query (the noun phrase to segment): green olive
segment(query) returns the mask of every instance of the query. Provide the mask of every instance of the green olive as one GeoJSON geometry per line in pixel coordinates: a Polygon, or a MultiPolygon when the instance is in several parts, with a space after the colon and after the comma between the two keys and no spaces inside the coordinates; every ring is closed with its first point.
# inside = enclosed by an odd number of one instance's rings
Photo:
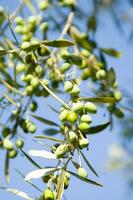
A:
{"type": "Polygon", "coordinates": [[[67,93],[68,92],[72,90],[74,85],[73,84],[71,81],[66,81],[64,84],[64,89],[67,93]]]}
{"type": "Polygon", "coordinates": [[[48,29],[48,23],[47,22],[43,22],[42,24],[41,22],[40,28],[43,33],[47,31],[48,29]]]}
{"type": "Polygon", "coordinates": [[[31,50],[31,47],[30,42],[26,41],[28,42],[23,42],[21,45],[21,49],[25,51],[27,51],[31,50]]]}
{"type": "Polygon", "coordinates": [[[71,65],[70,63],[63,63],[63,64],[60,69],[62,71],[60,72],[65,72],[70,69],[71,65]]]}
{"type": "Polygon", "coordinates": [[[96,78],[98,79],[102,79],[105,78],[106,74],[106,71],[101,69],[102,70],[98,70],[96,74],[96,78]]]}
{"type": "Polygon", "coordinates": [[[46,200],[54,200],[54,195],[52,190],[48,188],[47,188],[44,193],[43,195],[45,199],[46,200]]]}
{"type": "Polygon", "coordinates": [[[59,118],[61,121],[65,121],[67,119],[68,111],[69,110],[65,109],[59,114],[59,118]]]}
{"type": "Polygon", "coordinates": [[[84,68],[82,75],[81,73],[81,78],[82,80],[86,80],[91,76],[91,72],[90,69],[86,68],[85,70],[84,68]]]}
{"type": "Polygon", "coordinates": [[[73,103],[72,108],[72,109],[74,112],[78,112],[82,110],[83,106],[83,103],[81,102],[75,102],[77,103],[73,103]]]}
{"type": "Polygon", "coordinates": [[[77,137],[76,133],[72,131],[69,131],[68,138],[69,136],[69,140],[72,144],[73,143],[76,141],[77,137]]]}
{"type": "Polygon", "coordinates": [[[30,85],[25,87],[25,92],[27,96],[29,96],[33,94],[33,87],[30,85]]]}
{"type": "Polygon", "coordinates": [[[3,142],[4,149],[5,148],[8,150],[12,150],[14,146],[12,142],[8,139],[5,139],[3,142]]]}
{"type": "Polygon", "coordinates": [[[18,16],[14,19],[14,22],[18,25],[24,25],[24,21],[22,17],[18,16]]]}
{"type": "Polygon", "coordinates": [[[43,11],[49,8],[49,2],[46,0],[47,1],[41,0],[39,4],[39,9],[43,11]]]}
{"type": "Polygon", "coordinates": [[[85,114],[81,116],[81,120],[82,122],[91,123],[92,121],[91,117],[85,114]]]}
{"type": "Polygon", "coordinates": [[[83,132],[87,132],[89,130],[90,126],[88,123],[84,122],[83,122],[79,124],[78,128],[83,132]]]}
{"type": "Polygon", "coordinates": [[[95,114],[97,112],[97,108],[96,105],[91,102],[86,102],[84,105],[84,109],[89,112],[93,114],[95,114]]]}
{"type": "Polygon", "coordinates": [[[25,57],[25,63],[28,64],[32,64],[30,63],[35,64],[35,57],[33,53],[28,53],[25,57]]]}
{"type": "Polygon", "coordinates": [[[49,48],[43,44],[41,45],[40,46],[37,50],[38,55],[41,56],[47,56],[51,54],[49,53],[51,53],[49,48]]]}
{"type": "Polygon", "coordinates": [[[85,148],[88,147],[89,143],[89,142],[87,138],[83,138],[79,140],[79,145],[81,148],[85,148]]]}
{"type": "Polygon", "coordinates": [[[67,189],[69,185],[69,178],[68,180],[67,176],[65,176],[64,185],[64,189],[67,189]]]}
{"type": "Polygon", "coordinates": [[[74,85],[71,91],[70,92],[71,95],[75,96],[79,94],[80,93],[80,89],[78,85],[74,84],[74,85]]]}
{"type": "Polygon", "coordinates": [[[32,101],[31,105],[30,103],[30,109],[33,113],[34,112],[37,110],[38,105],[35,101],[32,101]]]}
{"type": "Polygon", "coordinates": [[[78,170],[78,175],[82,178],[87,178],[88,175],[85,169],[81,167],[79,167],[78,170]]]}
{"type": "Polygon", "coordinates": [[[14,148],[13,150],[9,151],[8,156],[10,158],[15,158],[17,156],[17,152],[14,148]]]}
{"type": "Polygon", "coordinates": [[[122,93],[118,90],[114,92],[114,96],[117,101],[120,101],[122,98],[122,93]]]}
{"type": "Polygon", "coordinates": [[[67,151],[67,147],[66,144],[61,144],[63,145],[59,145],[56,150],[55,153],[56,157],[59,158],[64,157],[64,155],[65,155],[67,151]]]}
{"type": "MultiPolygon", "coordinates": [[[[23,30],[24,26],[22,25],[17,25],[15,29],[16,33],[20,34],[20,35],[24,34],[24,28],[23,30]]],[[[22,46],[21,48],[23,49],[22,46]]]]}
{"type": "Polygon", "coordinates": [[[40,45],[40,41],[38,39],[34,38],[32,38],[30,42],[30,43],[32,50],[33,50],[37,49],[40,45]]]}
{"type": "Polygon", "coordinates": [[[24,146],[24,141],[22,139],[18,139],[16,142],[16,147],[21,148],[24,146]]]}
{"type": "Polygon", "coordinates": [[[67,121],[71,122],[69,123],[73,123],[77,120],[77,116],[75,112],[71,111],[69,111],[67,115],[67,121]]]}
{"type": "Polygon", "coordinates": [[[17,64],[16,69],[16,73],[18,74],[24,71],[25,71],[26,67],[26,65],[21,63],[22,64],[17,64]]]}
{"type": "Polygon", "coordinates": [[[28,132],[33,133],[37,132],[36,131],[36,127],[35,124],[31,124],[30,126],[29,124],[28,131],[28,132]]]}
{"type": "Polygon", "coordinates": [[[9,127],[4,127],[2,131],[2,135],[4,138],[11,134],[11,131],[9,127]]]}
{"type": "Polygon", "coordinates": [[[30,82],[31,85],[33,89],[37,88],[39,86],[39,82],[38,78],[34,77],[33,77],[30,82]]]}

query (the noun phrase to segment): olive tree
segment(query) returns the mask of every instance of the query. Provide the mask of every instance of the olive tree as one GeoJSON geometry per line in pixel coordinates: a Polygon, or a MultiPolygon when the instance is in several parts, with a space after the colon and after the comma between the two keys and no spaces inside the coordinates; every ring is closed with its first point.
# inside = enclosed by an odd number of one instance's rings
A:
{"type": "Polygon", "coordinates": [[[42,200],[61,200],[65,189],[68,189],[70,176],[75,177],[89,184],[102,187],[102,184],[94,180],[89,179],[88,174],[89,169],[97,178],[98,174],[85,155],[83,149],[89,150],[90,146],[89,139],[89,135],[94,134],[98,134],[108,127],[112,125],[113,116],[120,118],[125,117],[119,103],[122,98],[122,94],[119,88],[114,68],[110,67],[106,61],[106,55],[112,56],[117,58],[121,57],[121,53],[112,47],[106,48],[99,46],[94,37],[97,25],[97,19],[95,13],[88,16],[79,6],[77,0],[42,0],[38,1],[22,0],[13,12],[9,13],[8,9],[0,6],[0,32],[1,36],[0,47],[0,79],[1,95],[0,99],[1,113],[1,120],[0,151],[6,151],[5,162],[5,177],[8,183],[10,179],[9,161],[15,158],[19,155],[24,156],[26,160],[36,167],[36,170],[30,172],[24,175],[20,172],[24,180],[40,191],[38,187],[31,182],[32,179],[39,179],[46,184],[46,191],[42,189],[39,197],[34,196],[31,198],[27,191],[23,192],[18,188],[14,189],[2,186],[2,189],[29,200],[36,198],[42,200]],[[105,122],[104,118],[102,123],[96,124],[94,119],[99,117],[98,109],[106,109],[107,115],[105,122]],[[25,143],[27,138],[36,141],[40,149],[37,150],[29,145],[29,151],[25,152],[25,143]],[[52,159],[52,165],[42,166],[34,160],[34,157],[40,157],[40,159],[52,159]],[[53,112],[54,118],[46,112],[43,116],[37,110],[47,108],[53,112]],[[51,103],[51,97],[55,103],[51,103]]]}

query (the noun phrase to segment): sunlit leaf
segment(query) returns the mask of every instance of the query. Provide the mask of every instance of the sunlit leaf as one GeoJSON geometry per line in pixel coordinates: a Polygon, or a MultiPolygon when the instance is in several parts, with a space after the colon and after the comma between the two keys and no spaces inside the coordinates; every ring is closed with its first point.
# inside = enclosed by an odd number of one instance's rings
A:
{"type": "Polygon", "coordinates": [[[47,139],[53,141],[60,142],[64,142],[64,140],[61,140],[56,138],[45,136],[41,135],[43,136],[39,135],[41,136],[37,136],[33,137],[36,138],[40,139],[38,138],[43,139],[47,139]]]}
{"type": "Polygon", "coordinates": [[[57,200],[61,200],[63,195],[64,187],[65,176],[65,172],[63,169],[58,179],[57,186],[57,200]]]}
{"type": "Polygon", "coordinates": [[[57,159],[55,154],[53,154],[53,153],[42,150],[29,150],[29,154],[32,156],[45,158],[50,159],[57,159]]]}
{"type": "Polygon", "coordinates": [[[44,134],[49,135],[54,135],[60,132],[59,130],[51,128],[47,129],[45,129],[44,132],[44,134]]]}
{"type": "Polygon", "coordinates": [[[24,192],[17,189],[9,188],[8,188],[4,190],[7,190],[5,191],[12,193],[17,196],[19,196],[25,199],[29,200],[33,200],[29,195],[24,192]]]}
{"type": "Polygon", "coordinates": [[[9,158],[8,153],[9,155],[8,151],[7,151],[5,159],[5,168],[4,169],[6,181],[9,183],[10,179],[9,174],[9,158]]]}
{"type": "Polygon", "coordinates": [[[120,58],[122,55],[123,54],[119,51],[113,48],[100,48],[100,49],[102,52],[114,57],[120,58]]]}
{"type": "Polygon", "coordinates": [[[116,103],[116,99],[111,97],[81,97],[80,100],[91,101],[89,102],[100,103],[108,103],[112,104],[116,103]]]}
{"type": "Polygon", "coordinates": [[[106,77],[106,84],[110,87],[115,83],[116,79],[116,77],[115,72],[113,68],[111,68],[108,72],[107,70],[106,77]]]}

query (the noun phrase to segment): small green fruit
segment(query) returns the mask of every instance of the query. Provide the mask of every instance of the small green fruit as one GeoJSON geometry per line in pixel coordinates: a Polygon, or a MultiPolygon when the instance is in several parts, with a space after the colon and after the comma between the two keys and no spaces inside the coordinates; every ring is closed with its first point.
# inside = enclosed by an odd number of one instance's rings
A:
{"type": "Polygon", "coordinates": [[[33,50],[37,49],[40,45],[40,41],[38,39],[34,38],[32,38],[30,42],[30,43],[32,50],[33,50]]]}
{"type": "Polygon", "coordinates": [[[28,131],[31,133],[35,133],[36,132],[36,128],[35,124],[30,124],[28,128],[28,131]]]}
{"type": "Polygon", "coordinates": [[[67,120],[68,122],[73,123],[77,120],[77,116],[75,112],[71,111],[69,111],[67,115],[67,120]]]}
{"type": "Polygon", "coordinates": [[[25,92],[27,96],[29,96],[33,94],[33,87],[30,85],[25,87],[25,92]]]}
{"type": "Polygon", "coordinates": [[[3,127],[2,134],[2,135],[4,138],[8,136],[11,132],[11,131],[9,127],[5,127],[4,129],[3,127]]]}
{"type": "Polygon", "coordinates": [[[89,143],[89,142],[87,138],[83,138],[79,140],[79,145],[81,148],[85,148],[88,147],[89,143]]]}
{"type": "Polygon", "coordinates": [[[68,112],[69,111],[65,109],[60,113],[59,118],[61,121],[65,121],[67,118],[68,112]]]}
{"type": "Polygon", "coordinates": [[[13,150],[9,151],[8,156],[10,158],[15,158],[17,156],[17,152],[14,148],[13,150]]]}
{"type": "Polygon", "coordinates": [[[16,142],[16,147],[21,148],[23,147],[24,143],[25,142],[21,139],[18,139],[16,142]]]}
{"type": "Polygon", "coordinates": [[[90,127],[90,125],[88,123],[84,122],[83,122],[79,124],[78,128],[84,133],[88,131],[90,127]]]}
{"type": "Polygon", "coordinates": [[[64,63],[61,67],[61,69],[60,67],[61,72],[65,72],[70,69],[71,65],[70,63],[64,63]]]}
{"type": "Polygon", "coordinates": [[[69,185],[69,178],[68,180],[67,176],[65,176],[64,185],[64,189],[67,189],[69,185]]]}
{"type": "Polygon", "coordinates": [[[114,96],[117,101],[120,101],[122,98],[122,94],[119,90],[114,92],[114,96]]]}
{"type": "Polygon", "coordinates": [[[34,77],[33,77],[30,82],[31,85],[33,89],[37,88],[39,86],[39,82],[38,78],[34,77]]]}
{"type": "Polygon", "coordinates": [[[21,45],[21,49],[25,51],[29,51],[31,48],[30,42],[23,42],[21,45]]]}
{"type": "Polygon", "coordinates": [[[47,1],[41,0],[43,1],[40,1],[39,5],[39,9],[43,11],[44,11],[49,8],[49,2],[47,1]]]}
{"type": "Polygon", "coordinates": [[[79,94],[80,93],[80,89],[78,85],[76,84],[75,83],[71,91],[70,92],[71,95],[75,96],[79,94]]]}
{"type": "Polygon", "coordinates": [[[47,46],[43,45],[41,45],[37,50],[38,55],[41,56],[47,56],[51,54],[49,53],[51,53],[49,48],[47,46]]]}
{"type": "Polygon", "coordinates": [[[76,133],[72,131],[70,131],[69,134],[69,140],[72,144],[73,143],[76,141],[77,137],[76,133]]]}
{"type": "Polygon", "coordinates": [[[89,112],[93,114],[97,112],[97,108],[96,105],[90,102],[86,102],[84,105],[84,109],[89,112]]]}
{"type": "Polygon", "coordinates": [[[25,71],[26,67],[25,64],[17,64],[16,69],[16,73],[18,74],[24,71],[25,71]]]}
{"type": "Polygon", "coordinates": [[[78,170],[78,175],[82,178],[87,178],[88,175],[85,169],[81,167],[79,167],[78,170]]]}
{"type": "Polygon", "coordinates": [[[106,75],[106,71],[101,69],[102,70],[98,70],[96,74],[96,78],[99,79],[97,80],[105,78],[106,75]]]}
{"type": "Polygon", "coordinates": [[[71,81],[66,81],[64,84],[64,89],[67,93],[68,92],[72,90],[74,85],[73,84],[71,81]]]}
{"type": "Polygon", "coordinates": [[[63,145],[58,146],[55,152],[56,157],[59,158],[63,157],[66,153],[67,152],[67,148],[66,144],[61,144],[63,145]]]}
{"type": "Polygon", "coordinates": [[[33,113],[34,112],[37,110],[38,105],[34,100],[30,105],[30,109],[33,113]]]}
{"type": "Polygon", "coordinates": [[[91,123],[92,121],[91,117],[89,116],[84,114],[84,115],[81,116],[81,120],[82,122],[91,123]]]}
{"type": "Polygon", "coordinates": [[[9,139],[5,139],[3,142],[4,149],[5,148],[8,150],[13,150],[14,145],[13,144],[9,139]]]}
{"type": "Polygon", "coordinates": [[[41,22],[40,28],[43,33],[45,33],[47,31],[48,27],[48,23],[47,22],[43,22],[42,24],[41,22]]]}
{"type": "Polygon", "coordinates": [[[51,189],[47,188],[44,193],[43,195],[45,200],[54,200],[54,195],[51,189]]]}
{"type": "Polygon", "coordinates": [[[72,109],[74,112],[78,112],[81,111],[83,107],[83,103],[81,102],[76,102],[78,103],[73,103],[72,108],[72,109]]]}

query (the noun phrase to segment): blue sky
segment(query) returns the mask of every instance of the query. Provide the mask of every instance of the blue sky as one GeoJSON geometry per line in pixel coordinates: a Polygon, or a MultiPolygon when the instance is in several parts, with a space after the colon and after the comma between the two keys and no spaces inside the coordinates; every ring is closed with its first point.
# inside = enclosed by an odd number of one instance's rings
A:
{"type": "MultiPolygon", "coordinates": [[[[100,134],[95,136],[90,136],[90,142],[91,146],[89,151],[84,154],[89,158],[90,162],[94,165],[100,176],[99,181],[103,183],[104,187],[100,188],[86,184],[72,177],[70,183],[70,187],[65,193],[68,200],[77,199],[75,200],[87,199],[94,200],[101,199],[106,200],[104,199],[113,200],[121,200],[125,199],[125,192],[126,192],[124,179],[123,178],[123,174],[120,172],[110,172],[105,170],[103,164],[107,158],[107,149],[109,145],[113,143],[118,141],[118,137],[119,131],[117,125],[111,133],[107,130],[100,134]]],[[[101,24],[98,29],[96,34],[96,38],[100,46],[107,47],[113,47],[123,52],[123,57],[119,60],[108,57],[108,61],[109,65],[114,67],[116,71],[119,84],[122,90],[126,89],[131,90],[132,88],[132,76],[133,54],[132,56],[133,50],[133,42],[128,43],[126,38],[119,32],[117,28],[114,24],[109,14],[107,12],[100,16],[99,20],[101,24]]],[[[14,172],[14,167],[23,171],[24,175],[25,174],[34,168],[30,163],[22,165],[25,159],[23,158],[18,158],[12,161],[10,166],[11,173],[11,177],[12,181],[9,185],[9,187],[17,188],[27,192],[32,195],[32,194],[36,194],[36,191],[23,181],[21,177],[17,176],[15,170],[14,172]]],[[[14,9],[17,0],[0,0],[2,5],[8,7],[12,10],[14,9]]],[[[0,160],[0,165],[2,170],[0,172],[0,186],[2,185],[7,186],[3,177],[3,165],[2,167],[4,152],[0,152],[1,153],[0,160]]],[[[14,200],[19,198],[7,193],[4,191],[0,190],[0,200],[7,199],[14,200]]],[[[43,187],[37,179],[36,183],[43,187]]],[[[28,146],[27,143],[25,149],[28,150],[28,146]]],[[[82,4],[82,7],[85,8],[85,4],[82,4]]],[[[53,103],[53,99],[50,99],[51,103],[53,103]]],[[[90,175],[91,179],[92,177],[91,173],[90,175]]],[[[46,160],[43,164],[45,165],[46,160]]]]}

